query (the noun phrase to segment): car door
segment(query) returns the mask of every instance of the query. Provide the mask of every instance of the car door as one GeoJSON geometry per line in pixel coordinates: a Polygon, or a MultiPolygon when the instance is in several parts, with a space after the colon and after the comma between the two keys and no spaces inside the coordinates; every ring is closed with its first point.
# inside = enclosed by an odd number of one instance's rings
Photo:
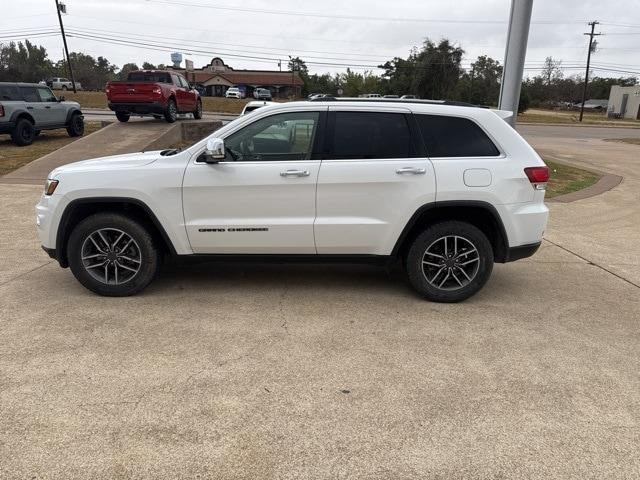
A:
{"type": "Polygon", "coordinates": [[[314,227],[316,246],[319,254],[359,254],[386,255],[390,254],[403,228],[419,207],[434,201],[436,184],[432,165],[422,150],[410,110],[402,107],[353,107],[337,105],[330,107],[325,147],[328,152],[323,158],[317,185],[317,215],[314,227]]]}
{"type": "Polygon", "coordinates": [[[181,77],[172,73],[171,75],[174,86],[176,94],[176,99],[179,112],[183,113],[190,111],[194,109],[190,102],[190,92],[185,88],[181,77]]]}
{"type": "Polygon", "coordinates": [[[65,106],[59,102],[55,96],[48,87],[37,87],[40,103],[39,107],[42,112],[42,117],[48,125],[64,125],[66,121],[66,114],[67,110],[65,106]]]}
{"type": "Polygon", "coordinates": [[[319,142],[323,114],[316,109],[260,115],[250,124],[232,132],[224,138],[227,157],[217,165],[200,162],[197,155],[186,169],[183,184],[183,206],[187,233],[194,253],[219,254],[316,254],[313,230],[315,214],[315,192],[320,163],[313,154],[319,142]]]}
{"type": "Polygon", "coordinates": [[[40,100],[37,88],[34,86],[20,86],[19,88],[22,99],[25,101],[25,107],[35,120],[35,128],[37,129],[42,126],[48,126],[52,120],[48,110],[46,109],[44,104],[40,100]]]}

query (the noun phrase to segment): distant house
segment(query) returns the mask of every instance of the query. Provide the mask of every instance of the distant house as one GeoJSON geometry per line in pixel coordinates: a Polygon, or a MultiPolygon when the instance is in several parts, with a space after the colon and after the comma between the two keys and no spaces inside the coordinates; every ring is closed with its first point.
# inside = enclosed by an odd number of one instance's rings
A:
{"type": "Polygon", "coordinates": [[[275,98],[286,98],[290,96],[300,97],[303,84],[298,72],[261,70],[236,70],[225,64],[221,58],[215,56],[209,64],[201,68],[188,72],[183,69],[171,68],[171,70],[178,71],[184,75],[190,83],[204,87],[206,96],[223,97],[229,87],[238,87],[248,97],[252,97],[255,88],[264,88],[269,89],[275,98]]]}
{"type": "Polygon", "coordinates": [[[608,115],[613,117],[633,119],[640,119],[640,85],[622,87],[624,86],[615,85],[611,87],[608,109],[608,115]]]}

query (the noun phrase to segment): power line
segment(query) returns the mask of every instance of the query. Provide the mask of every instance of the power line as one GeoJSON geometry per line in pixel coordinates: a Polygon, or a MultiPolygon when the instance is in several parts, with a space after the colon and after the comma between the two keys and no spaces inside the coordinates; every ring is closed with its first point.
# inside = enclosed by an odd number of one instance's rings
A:
{"type": "MultiPolygon", "coordinates": [[[[285,10],[266,9],[231,6],[225,5],[205,4],[182,1],[170,0],[146,0],[152,2],[177,6],[183,6],[250,13],[258,13],[274,15],[297,16],[319,18],[324,18],[345,20],[397,22],[424,23],[476,24],[506,24],[507,20],[484,19],[486,20],[472,19],[429,19],[409,17],[393,17],[387,16],[383,17],[360,15],[343,15],[309,12],[300,12],[285,10]]],[[[542,20],[531,22],[537,24],[571,24],[584,23],[580,20],[570,21],[542,20]]]]}

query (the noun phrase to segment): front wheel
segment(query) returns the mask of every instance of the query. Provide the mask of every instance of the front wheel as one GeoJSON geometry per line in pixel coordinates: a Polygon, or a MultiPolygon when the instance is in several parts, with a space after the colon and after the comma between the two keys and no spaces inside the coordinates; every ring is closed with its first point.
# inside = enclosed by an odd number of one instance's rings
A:
{"type": "Polygon", "coordinates": [[[135,294],[149,285],[156,275],[160,264],[160,253],[151,234],[143,225],[129,217],[116,213],[102,213],[88,217],[78,224],[71,233],[67,247],[67,252],[70,268],[75,277],[84,287],[98,294],[106,296],[127,296],[135,294]]]}
{"type": "Polygon", "coordinates": [[[406,270],[409,281],[415,290],[426,299],[437,302],[453,303],[467,299],[479,291],[487,281],[492,271],[494,259],[492,246],[483,232],[469,223],[458,221],[446,221],[432,225],[423,231],[413,242],[406,257],[406,270]]]}
{"type": "Polygon", "coordinates": [[[197,101],[196,109],[193,113],[194,119],[201,119],[202,117],[203,112],[202,101],[200,100],[197,101]]]}
{"type": "Polygon", "coordinates": [[[72,116],[66,128],[67,132],[70,137],[78,137],[84,135],[84,122],[83,117],[78,113],[72,114],[72,116]]]}
{"type": "Polygon", "coordinates": [[[168,102],[164,116],[165,116],[165,120],[169,123],[174,123],[177,119],[177,108],[175,100],[171,99],[168,102]]]}

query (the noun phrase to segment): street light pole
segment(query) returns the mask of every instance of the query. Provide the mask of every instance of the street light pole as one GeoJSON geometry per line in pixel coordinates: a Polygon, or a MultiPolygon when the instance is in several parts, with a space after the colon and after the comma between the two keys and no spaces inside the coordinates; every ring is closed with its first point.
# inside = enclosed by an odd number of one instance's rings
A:
{"type": "Polygon", "coordinates": [[[63,24],[61,16],[61,8],[58,0],[55,0],[56,8],[60,26],[64,47],[67,62],[67,66],[71,80],[72,84],[73,92],[76,93],[76,86],[73,72],[68,50],[63,24]]]}
{"type": "Polygon", "coordinates": [[[504,110],[512,111],[513,115],[506,121],[514,127],[516,123],[523,73],[530,25],[533,0],[512,0],[504,62],[498,108],[504,110]]]}

